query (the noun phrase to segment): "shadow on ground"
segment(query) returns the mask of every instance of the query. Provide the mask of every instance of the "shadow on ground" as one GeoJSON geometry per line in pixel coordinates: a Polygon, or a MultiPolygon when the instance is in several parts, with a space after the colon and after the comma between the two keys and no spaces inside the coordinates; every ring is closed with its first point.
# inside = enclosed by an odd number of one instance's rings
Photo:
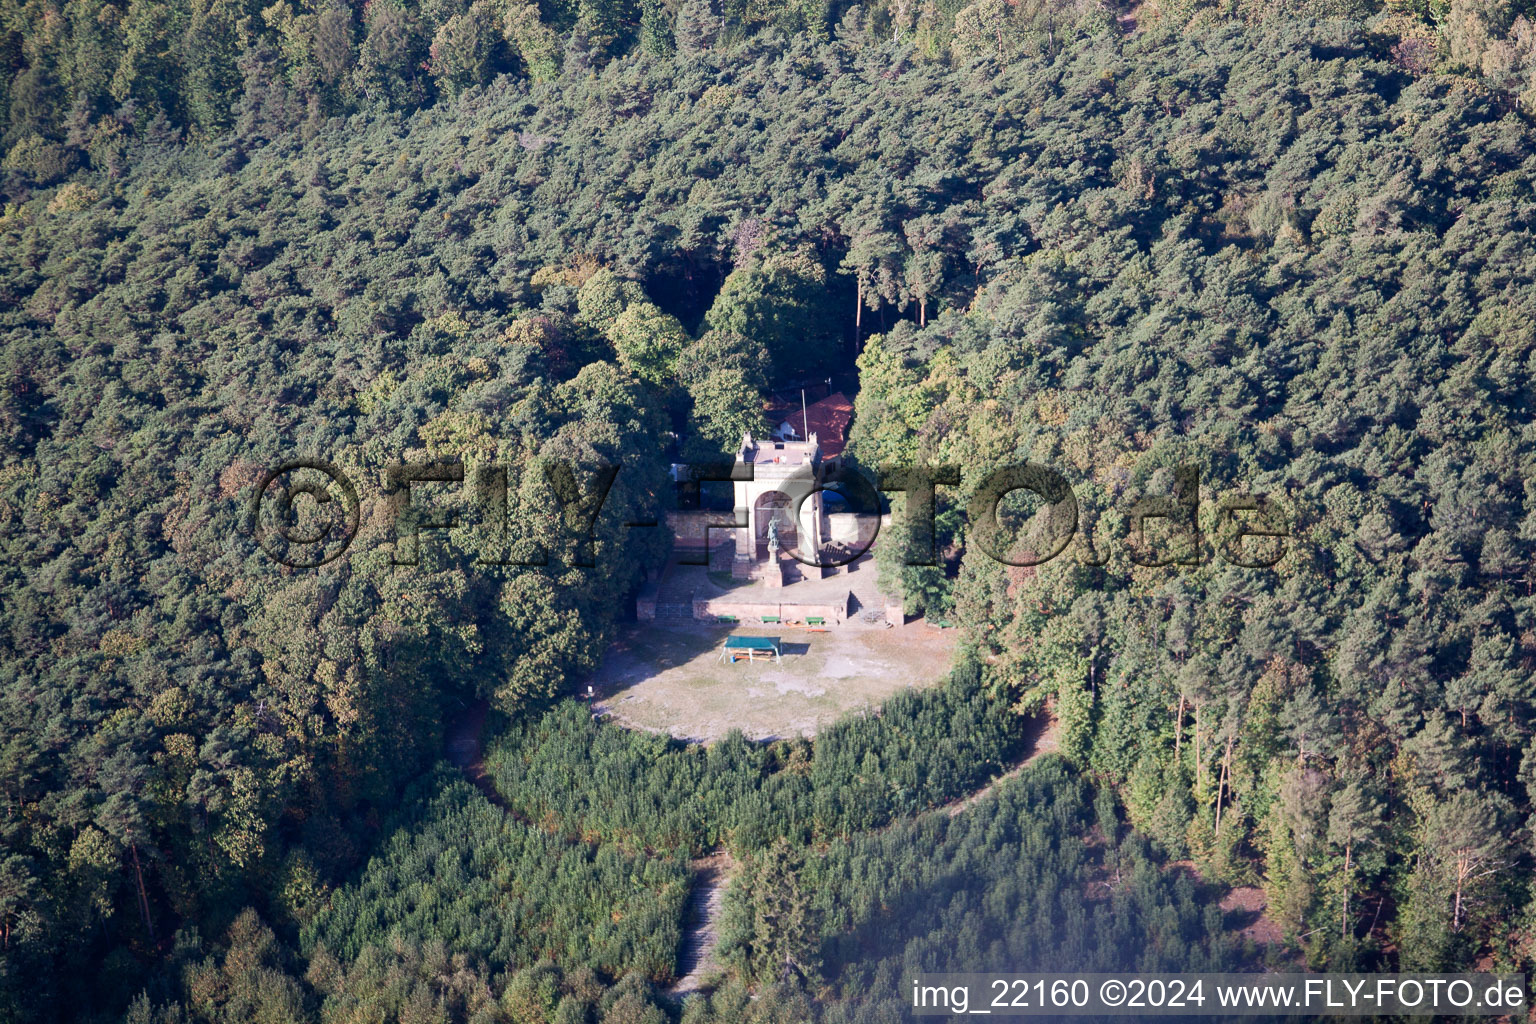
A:
{"type": "Polygon", "coordinates": [[[957,635],[915,624],[887,629],[844,627],[817,633],[781,625],[725,626],[688,620],[637,624],[625,627],[596,672],[579,682],[576,693],[584,698],[592,686],[594,711],[626,726],[709,743],[737,728],[753,740],[809,736],[845,713],[876,708],[901,688],[930,686],[948,676],[957,635]],[[731,634],[780,637],[782,659],[722,663],[719,652],[726,637],[731,634]]]}

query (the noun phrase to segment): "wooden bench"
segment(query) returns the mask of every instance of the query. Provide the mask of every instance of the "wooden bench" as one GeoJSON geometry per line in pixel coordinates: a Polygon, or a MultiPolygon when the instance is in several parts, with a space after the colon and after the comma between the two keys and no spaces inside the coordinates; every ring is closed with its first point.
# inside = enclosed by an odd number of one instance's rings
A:
{"type": "Polygon", "coordinates": [[[806,626],[809,631],[814,632],[825,632],[829,631],[826,625],[824,617],[818,616],[807,616],[806,621],[806,626]]]}

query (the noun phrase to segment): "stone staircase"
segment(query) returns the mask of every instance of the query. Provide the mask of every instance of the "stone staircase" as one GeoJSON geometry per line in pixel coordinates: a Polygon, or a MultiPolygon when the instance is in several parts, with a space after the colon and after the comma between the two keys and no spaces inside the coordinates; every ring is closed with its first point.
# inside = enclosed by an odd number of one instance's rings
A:
{"type": "Polygon", "coordinates": [[[694,862],[694,885],[689,897],[685,930],[678,957],[678,980],[669,991],[671,995],[679,997],[700,990],[707,974],[717,966],[713,957],[718,940],[718,923],[729,878],[729,855],[717,854],[694,862]]]}

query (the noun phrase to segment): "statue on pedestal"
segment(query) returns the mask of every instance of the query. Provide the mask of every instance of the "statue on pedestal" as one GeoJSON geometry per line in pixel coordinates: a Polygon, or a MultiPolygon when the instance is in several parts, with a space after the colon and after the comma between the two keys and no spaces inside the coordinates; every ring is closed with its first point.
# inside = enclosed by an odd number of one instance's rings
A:
{"type": "Polygon", "coordinates": [[[768,587],[773,588],[783,587],[784,582],[783,567],[780,561],[779,552],[781,547],[780,530],[780,522],[777,516],[770,518],[767,530],[767,541],[769,564],[761,570],[761,578],[768,587]]]}

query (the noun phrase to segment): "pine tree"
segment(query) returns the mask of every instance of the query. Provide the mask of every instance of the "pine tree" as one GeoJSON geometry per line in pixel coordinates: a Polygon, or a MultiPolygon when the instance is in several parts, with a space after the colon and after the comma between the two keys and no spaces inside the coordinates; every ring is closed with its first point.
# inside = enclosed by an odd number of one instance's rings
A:
{"type": "Polygon", "coordinates": [[[820,969],[818,916],[800,880],[800,856],[782,836],[755,859],[752,868],[751,889],[752,927],[750,965],[753,976],[765,981],[811,980],[817,977],[820,969]]]}
{"type": "Polygon", "coordinates": [[[1337,882],[1341,895],[1340,924],[1341,940],[1347,940],[1352,933],[1353,927],[1350,915],[1350,902],[1356,886],[1360,848],[1379,840],[1383,829],[1383,805],[1364,776],[1355,776],[1332,793],[1327,829],[1327,841],[1342,852],[1342,866],[1337,882]]]}
{"type": "Polygon", "coordinates": [[[675,51],[676,47],[673,34],[671,15],[663,0],[642,0],[641,9],[641,31],[640,44],[643,51],[655,57],[668,57],[675,51]]]}
{"type": "Polygon", "coordinates": [[[1461,931],[1496,886],[1499,876],[1509,869],[1511,844],[1507,829],[1508,816],[1506,802],[1502,796],[1461,790],[1436,805],[1428,819],[1426,852],[1442,876],[1451,895],[1450,927],[1453,932],[1461,931]]]}
{"type": "Polygon", "coordinates": [[[713,45],[720,31],[721,17],[711,0],[681,0],[677,15],[675,39],[679,52],[689,56],[701,54],[713,45]]]}

